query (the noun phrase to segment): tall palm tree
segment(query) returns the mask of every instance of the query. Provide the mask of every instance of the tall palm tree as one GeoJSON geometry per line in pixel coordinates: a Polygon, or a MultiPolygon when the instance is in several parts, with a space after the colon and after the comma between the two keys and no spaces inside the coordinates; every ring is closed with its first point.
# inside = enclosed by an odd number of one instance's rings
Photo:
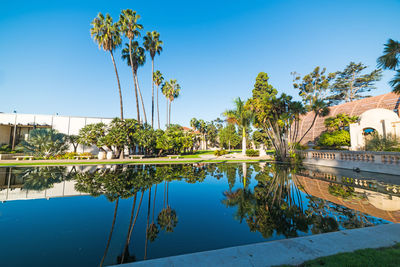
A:
{"type": "Polygon", "coordinates": [[[252,122],[254,117],[254,113],[250,110],[245,108],[245,103],[239,98],[238,98],[234,100],[235,108],[236,109],[230,110],[226,110],[223,114],[227,119],[228,123],[232,123],[237,125],[237,126],[242,128],[242,155],[246,155],[246,132],[249,128],[252,122]]]}
{"type": "Polygon", "coordinates": [[[156,54],[160,54],[162,52],[162,48],[163,42],[158,38],[160,38],[160,34],[155,31],[151,31],[153,32],[147,32],[146,36],[144,36],[144,43],[143,43],[146,50],[149,51],[152,61],[152,122],[151,124],[153,128],[154,126],[154,82],[153,78],[154,72],[154,58],[156,54]]]}
{"type": "Polygon", "coordinates": [[[129,40],[128,46],[129,58],[130,65],[132,69],[132,73],[134,81],[135,93],[136,103],[137,115],[137,119],[140,123],[140,115],[138,95],[137,84],[136,85],[134,66],[133,62],[132,47],[132,43],[135,37],[140,36],[140,31],[138,30],[144,29],[142,25],[138,23],[139,18],[140,20],[140,15],[136,14],[136,11],[132,11],[131,9],[127,9],[121,11],[119,22],[121,29],[121,31],[129,40]]]}
{"type": "Polygon", "coordinates": [[[164,95],[166,96],[167,100],[167,112],[168,116],[167,123],[168,127],[171,123],[171,104],[175,99],[179,97],[181,88],[176,79],[175,80],[171,80],[164,83],[161,89],[164,95]]]}
{"type": "Polygon", "coordinates": [[[135,89],[136,87],[141,101],[145,123],[147,123],[147,118],[144,103],[141,92],[138,80],[138,76],[137,72],[139,67],[144,65],[146,60],[146,57],[144,48],[140,47],[138,42],[133,40],[132,44],[125,44],[125,47],[122,51],[122,59],[126,60],[128,65],[129,66],[130,66],[132,61],[133,75],[135,87],[135,89]]]}
{"type": "Polygon", "coordinates": [[[157,71],[153,73],[153,81],[157,88],[157,97],[156,95],[157,101],[157,113],[158,125],[158,129],[160,129],[160,122],[159,105],[159,87],[163,82],[164,78],[162,74],[158,69],[157,71]]]}
{"type": "Polygon", "coordinates": [[[113,23],[112,17],[108,14],[104,17],[103,13],[99,13],[96,18],[95,17],[91,23],[92,27],[90,31],[92,37],[99,47],[99,49],[110,52],[116,75],[117,79],[119,93],[120,103],[120,107],[121,119],[123,119],[123,105],[122,94],[119,77],[116,65],[114,58],[113,51],[122,43],[120,28],[118,23],[113,23]]]}
{"type": "Polygon", "coordinates": [[[379,67],[396,71],[396,73],[394,77],[389,83],[393,88],[393,92],[400,94],[400,68],[399,70],[400,64],[400,42],[389,39],[387,43],[385,45],[384,52],[382,56],[378,58],[377,62],[379,67]]]}

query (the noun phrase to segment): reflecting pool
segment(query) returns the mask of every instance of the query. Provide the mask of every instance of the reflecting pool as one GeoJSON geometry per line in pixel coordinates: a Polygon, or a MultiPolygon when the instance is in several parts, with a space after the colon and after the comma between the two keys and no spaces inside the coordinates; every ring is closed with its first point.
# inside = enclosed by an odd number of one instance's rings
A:
{"type": "Polygon", "coordinates": [[[117,264],[228,247],[354,228],[366,227],[384,223],[400,222],[400,176],[394,176],[329,169],[311,169],[290,167],[286,165],[238,163],[219,164],[128,165],[28,167],[0,167],[0,224],[2,235],[0,244],[1,266],[93,266],[117,264]]]}

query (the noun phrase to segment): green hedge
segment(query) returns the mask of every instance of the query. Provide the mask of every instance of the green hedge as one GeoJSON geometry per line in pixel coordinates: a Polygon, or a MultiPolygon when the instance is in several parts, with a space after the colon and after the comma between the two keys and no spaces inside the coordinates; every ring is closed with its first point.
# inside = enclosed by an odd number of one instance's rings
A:
{"type": "Polygon", "coordinates": [[[258,157],[259,155],[259,151],[257,150],[250,149],[246,150],[246,156],[251,157],[258,157]]]}

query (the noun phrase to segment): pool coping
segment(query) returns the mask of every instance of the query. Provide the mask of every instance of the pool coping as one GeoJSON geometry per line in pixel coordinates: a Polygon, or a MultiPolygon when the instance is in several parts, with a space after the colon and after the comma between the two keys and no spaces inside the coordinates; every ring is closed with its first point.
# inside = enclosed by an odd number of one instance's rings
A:
{"type": "Polygon", "coordinates": [[[292,265],[298,265],[308,260],[344,252],[351,252],[358,249],[388,247],[400,242],[400,224],[385,224],[377,226],[319,234],[308,236],[253,244],[181,255],[155,259],[112,266],[131,267],[150,266],[259,266],[270,266],[287,264],[292,265]]]}

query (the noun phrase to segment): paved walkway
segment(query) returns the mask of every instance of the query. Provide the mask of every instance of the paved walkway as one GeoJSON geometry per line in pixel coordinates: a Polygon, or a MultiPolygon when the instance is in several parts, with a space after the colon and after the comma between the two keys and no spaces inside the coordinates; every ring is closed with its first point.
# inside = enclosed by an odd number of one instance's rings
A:
{"type": "Polygon", "coordinates": [[[126,267],[155,266],[216,266],[270,266],[286,264],[297,265],[309,260],[324,256],[327,256],[343,252],[349,252],[360,249],[386,247],[393,245],[400,241],[400,224],[388,224],[377,226],[329,233],[289,239],[254,244],[209,251],[170,257],[125,264],[116,266],[126,267]]]}

